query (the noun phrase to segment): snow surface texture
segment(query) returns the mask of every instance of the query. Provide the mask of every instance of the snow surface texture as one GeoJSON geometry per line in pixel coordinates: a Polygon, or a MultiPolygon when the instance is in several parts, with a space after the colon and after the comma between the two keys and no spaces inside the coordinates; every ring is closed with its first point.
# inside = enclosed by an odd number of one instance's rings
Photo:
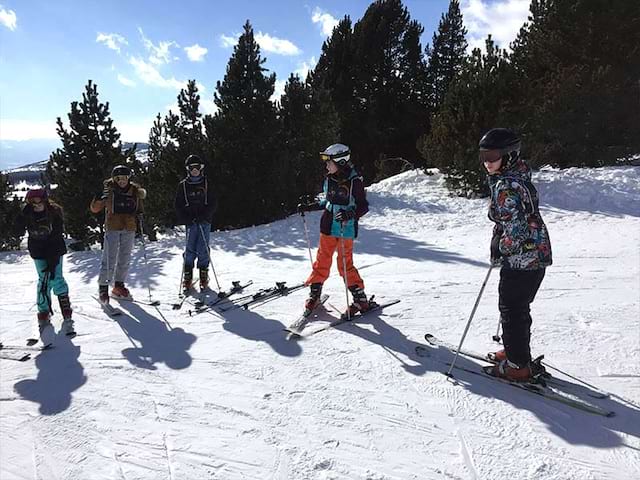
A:
{"type": "MultiPolygon", "coordinates": [[[[177,295],[183,237],[177,235],[146,246],[149,263],[145,265],[140,246],[134,254],[129,283],[135,298],[146,301],[148,282],[161,307],[120,302],[124,315],[110,320],[95,301],[100,251],[78,252],[64,256],[64,273],[70,285],[78,335],[73,341],[59,336],[55,348],[25,363],[0,360],[0,479],[28,479],[512,479],[640,479],[640,408],[640,354],[640,166],[596,169],[543,170],[535,175],[554,248],[554,259],[533,307],[533,353],[545,353],[547,361],[612,393],[612,399],[592,400],[615,411],[618,416],[604,419],[464,371],[456,372],[457,384],[442,375],[451,356],[434,348],[432,358],[416,357],[414,349],[428,332],[457,345],[487,270],[491,225],[486,216],[486,202],[449,196],[440,175],[410,171],[368,188],[371,211],[362,221],[355,259],[370,293],[380,301],[401,298],[402,302],[388,310],[298,341],[287,341],[283,328],[300,315],[306,290],[250,311],[187,315],[188,303],[178,312],[170,308],[177,295]]],[[[250,292],[282,280],[293,284],[305,280],[310,268],[303,225],[299,215],[269,225],[212,234],[212,255],[223,289],[234,280],[254,280],[250,292]]],[[[1,255],[0,330],[4,344],[20,344],[35,330],[35,270],[25,251],[1,255]]],[[[484,352],[499,348],[491,339],[497,327],[497,271],[490,279],[465,342],[466,347],[484,352]]],[[[345,308],[344,287],[335,270],[324,288],[332,305],[345,308]]],[[[307,216],[312,244],[317,244],[319,212],[307,216]]],[[[337,315],[329,306],[307,328],[326,323],[337,315]]],[[[460,357],[458,364],[472,368],[473,362],[460,357]]]]}

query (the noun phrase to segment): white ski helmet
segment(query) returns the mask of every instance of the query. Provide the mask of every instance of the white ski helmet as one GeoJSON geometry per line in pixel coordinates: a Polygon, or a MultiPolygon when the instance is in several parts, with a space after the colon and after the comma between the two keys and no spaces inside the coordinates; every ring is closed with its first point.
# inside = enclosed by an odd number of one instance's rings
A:
{"type": "Polygon", "coordinates": [[[328,146],[324,151],[320,153],[320,157],[322,161],[326,162],[330,160],[334,161],[338,166],[343,167],[350,165],[350,151],[349,147],[343,144],[338,143],[328,146]]]}

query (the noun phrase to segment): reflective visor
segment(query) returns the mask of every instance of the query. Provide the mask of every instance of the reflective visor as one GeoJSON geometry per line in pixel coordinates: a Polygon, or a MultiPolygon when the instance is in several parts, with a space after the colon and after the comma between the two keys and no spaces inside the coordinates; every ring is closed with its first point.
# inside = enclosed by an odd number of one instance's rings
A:
{"type": "Polygon", "coordinates": [[[325,162],[332,160],[332,156],[330,154],[320,153],[320,159],[325,162]]]}
{"type": "Polygon", "coordinates": [[[190,171],[196,169],[198,170],[202,170],[204,166],[201,164],[190,164],[187,166],[187,170],[190,171]]]}
{"type": "Polygon", "coordinates": [[[499,161],[502,157],[501,150],[481,150],[479,153],[479,159],[481,163],[493,163],[499,161]]]}

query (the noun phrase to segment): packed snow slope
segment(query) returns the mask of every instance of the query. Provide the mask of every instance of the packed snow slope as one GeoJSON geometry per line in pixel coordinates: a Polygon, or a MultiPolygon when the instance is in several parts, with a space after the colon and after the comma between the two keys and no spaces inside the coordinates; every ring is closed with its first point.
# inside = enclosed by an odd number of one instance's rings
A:
{"type": "MultiPolygon", "coordinates": [[[[448,195],[441,175],[410,171],[369,187],[370,213],[363,218],[355,258],[369,293],[381,301],[399,298],[402,302],[381,312],[298,341],[287,340],[282,328],[298,317],[307,293],[303,290],[255,309],[188,316],[189,304],[176,312],[170,308],[177,294],[184,237],[180,233],[146,245],[147,265],[140,245],[134,254],[129,284],[138,300],[147,300],[147,285],[162,304],[158,308],[121,302],[124,315],[110,320],[95,301],[100,251],[71,253],[63,259],[79,334],[73,341],[58,336],[56,346],[25,363],[0,360],[0,479],[28,479],[288,479],[456,479],[619,480],[640,478],[640,167],[546,170],[534,174],[553,245],[554,259],[533,307],[532,349],[550,363],[611,393],[611,398],[591,401],[617,412],[612,419],[586,413],[478,375],[456,370],[456,383],[442,375],[453,356],[436,348],[428,359],[414,354],[427,331],[457,345],[487,271],[491,225],[486,216],[486,199],[471,200],[448,195]]],[[[305,280],[310,268],[302,218],[294,216],[269,225],[212,234],[212,254],[220,284],[226,289],[233,280],[254,280],[251,292],[282,280],[292,284],[305,280]]],[[[6,344],[20,344],[35,330],[35,270],[27,252],[1,255],[0,338],[6,344]]],[[[464,346],[484,352],[499,348],[491,339],[497,327],[497,271],[490,278],[464,346]]],[[[345,308],[344,287],[335,270],[325,286],[332,306],[345,308]]],[[[318,240],[319,212],[306,216],[314,248],[318,240]]],[[[318,328],[337,316],[329,305],[308,328],[318,328]]],[[[474,363],[461,357],[457,364],[473,369],[474,363]]]]}

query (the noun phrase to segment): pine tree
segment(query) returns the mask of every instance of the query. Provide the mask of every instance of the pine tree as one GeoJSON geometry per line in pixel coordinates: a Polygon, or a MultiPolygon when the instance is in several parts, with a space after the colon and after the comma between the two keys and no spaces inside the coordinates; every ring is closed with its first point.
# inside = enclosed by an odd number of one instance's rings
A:
{"type": "Polygon", "coordinates": [[[51,154],[47,166],[47,179],[53,185],[52,197],[64,207],[66,231],[82,245],[86,246],[102,238],[103,229],[102,218],[92,215],[89,210],[89,204],[94,195],[103,190],[103,180],[110,177],[112,168],[117,164],[129,165],[135,173],[140,171],[140,165],[134,157],[135,145],[123,152],[120,136],[110,117],[109,103],[104,104],[99,101],[97,87],[90,79],[85,88],[81,102],[71,102],[71,110],[68,115],[69,129],[65,128],[59,116],[57,120],[57,131],[63,146],[51,154]]]}
{"type": "Polygon", "coordinates": [[[421,149],[429,164],[437,167],[445,174],[448,185],[457,193],[468,195],[487,194],[486,173],[478,160],[478,141],[485,132],[494,127],[509,125],[504,119],[509,118],[510,98],[508,94],[511,83],[510,68],[505,51],[497,48],[490,35],[486,41],[486,54],[482,54],[481,49],[474,49],[471,56],[467,58],[463,69],[458,79],[450,86],[440,109],[433,119],[431,132],[421,139],[421,149]]]}
{"type": "Polygon", "coordinates": [[[513,44],[512,63],[517,76],[518,108],[522,113],[519,123],[526,132],[533,165],[550,164],[558,166],[581,165],[602,165],[640,150],[640,123],[637,112],[637,105],[640,94],[640,3],[631,1],[609,2],[602,0],[578,0],[570,3],[554,0],[534,0],[531,4],[529,21],[513,44]]]}
{"type": "Polygon", "coordinates": [[[217,219],[221,226],[238,227],[266,222],[285,213],[283,189],[288,187],[278,175],[277,154],[277,121],[275,108],[270,99],[273,93],[276,78],[275,74],[266,75],[265,61],[255,40],[251,24],[247,21],[227,66],[224,80],[217,83],[214,101],[218,109],[214,115],[204,118],[206,134],[214,148],[214,179],[219,201],[217,219]]]}
{"type": "Polygon", "coordinates": [[[15,236],[13,230],[17,218],[21,211],[21,201],[11,192],[11,185],[7,175],[0,173],[0,251],[19,249],[20,239],[15,236]]]}
{"type": "Polygon", "coordinates": [[[344,138],[354,151],[354,160],[368,182],[376,178],[376,164],[386,157],[400,157],[418,165],[422,160],[416,148],[416,140],[427,130],[429,114],[425,87],[426,67],[421,52],[420,37],[424,29],[419,23],[411,20],[409,13],[400,0],[377,0],[370,5],[362,19],[355,24],[353,36],[353,68],[355,101],[353,114],[348,120],[349,124],[343,130],[344,138]]]}
{"type": "Polygon", "coordinates": [[[338,118],[327,91],[320,89],[314,92],[308,82],[302,82],[298,76],[291,74],[285,86],[285,92],[281,98],[278,112],[281,125],[280,136],[279,167],[283,179],[287,185],[285,204],[289,212],[293,211],[301,196],[313,196],[321,190],[324,167],[317,154],[332,143],[337,141],[338,118]]]}
{"type": "Polygon", "coordinates": [[[442,103],[449,87],[462,71],[466,55],[467,44],[466,37],[467,31],[463,24],[463,20],[458,0],[451,0],[447,12],[442,15],[438,28],[432,39],[432,46],[427,45],[425,51],[428,58],[427,79],[429,91],[429,103],[432,111],[437,111],[442,103]]]}
{"type": "MultiPolygon", "coordinates": [[[[149,141],[149,160],[147,168],[146,181],[149,192],[149,196],[145,204],[146,228],[152,239],[155,238],[155,228],[173,227],[177,221],[174,206],[175,194],[178,184],[186,175],[184,164],[187,157],[192,154],[199,155],[207,164],[208,156],[207,142],[203,132],[202,115],[199,110],[200,106],[200,97],[195,80],[189,80],[186,89],[182,89],[177,97],[178,113],[169,112],[163,120],[158,113],[150,132],[149,141]]],[[[209,170],[213,167],[208,165],[209,170]]]]}

